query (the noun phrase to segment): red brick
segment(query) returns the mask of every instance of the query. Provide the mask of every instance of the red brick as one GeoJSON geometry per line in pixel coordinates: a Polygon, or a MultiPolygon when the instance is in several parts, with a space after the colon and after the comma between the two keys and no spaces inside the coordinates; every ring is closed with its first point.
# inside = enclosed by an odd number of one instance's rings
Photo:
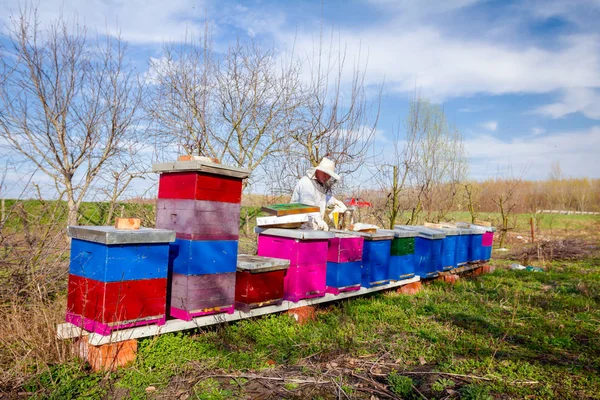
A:
{"type": "Polygon", "coordinates": [[[106,344],[98,346],[88,344],[87,336],[83,336],[74,342],[74,350],[78,356],[88,362],[94,371],[104,371],[115,370],[119,367],[125,366],[135,360],[137,351],[137,340],[132,339],[121,342],[106,344]]]}
{"type": "Polygon", "coordinates": [[[443,281],[450,284],[454,284],[460,279],[459,275],[453,274],[449,274],[441,277],[443,281]]]}
{"type": "Polygon", "coordinates": [[[484,265],[482,268],[482,273],[490,273],[494,272],[495,268],[495,266],[488,265],[484,265]]]}
{"type": "Polygon", "coordinates": [[[304,306],[293,309],[287,311],[287,314],[291,315],[299,324],[304,324],[310,321],[314,321],[316,318],[315,307],[311,306],[304,306]]]}
{"type": "Polygon", "coordinates": [[[398,288],[397,291],[399,293],[412,295],[417,293],[421,290],[422,286],[421,282],[419,282],[421,281],[415,282],[404,285],[398,288]]]}

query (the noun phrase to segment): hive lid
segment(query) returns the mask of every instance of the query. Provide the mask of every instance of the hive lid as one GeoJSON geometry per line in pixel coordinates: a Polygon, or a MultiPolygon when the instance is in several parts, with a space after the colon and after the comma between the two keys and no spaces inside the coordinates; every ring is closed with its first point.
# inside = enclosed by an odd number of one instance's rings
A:
{"type": "Polygon", "coordinates": [[[442,239],[446,237],[446,233],[440,230],[430,228],[422,226],[399,225],[395,225],[395,229],[404,230],[410,230],[418,232],[417,236],[422,238],[429,239],[442,239]]]}
{"type": "Polygon", "coordinates": [[[356,238],[361,237],[361,236],[351,231],[332,231],[332,232],[336,238],[356,238]]]}
{"type": "Polygon", "coordinates": [[[472,230],[472,234],[482,234],[486,232],[495,232],[495,228],[494,227],[490,227],[463,222],[457,222],[457,226],[461,227],[462,228],[467,228],[472,230]]]}
{"type": "Polygon", "coordinates": [[[295,229],[275,228],[269,228],[255,227],[254,231],[258,234],[273,236],[285,237],[297,239],[302,240],[316,240],[329,239],[334,237],[333,233],[329,232],[314,230],[295,229]]]}
{"type": "Polygon", "coordinates": [[[267,213],[271,215],[280,216],[298,214],[302,214],[320,212],[320,208],[317,206],[313,206],[300,203],[284,203],[280,204],[275,204],[262,207],[262,211],[267,213]]]}
{"type": "Polygon", "coordinates": [[[418,232],[411,230],[406,230],[395,229],[390,231],[393,232],[395,238],[410,238],[414,237],[418,235],[418,232]]]}
{"type": "Polygon", "coordinates": [[[353,235],[356,236],[360,236],[364,238],[364,240],[369,240],[373,241],[382,240],[390,240],[394,238],[393,232],[386,230],[378,230],[372,233],[366,232],[355,231],[337,230],[330,231],[336,234],[340,233],[353,235]]]}
{"type": "Polygon", "coordinates": [[[246,271],[252,273],[259,273],[279,270],[288,269],[290,265],[290,260],[268,257],[239,254],[237,258],[237,271],[243,272],[246,271]]]}
{"type": "Polygon", "coordinates": [[[181,161],[162,163],[157,163],[152,165],[153,172],[165,173],[172,172],[182,172],[186,171],[203,172],[212,174],[228,176],[241,179],[247,178],[250,175],[251,171],[247,169],[239,168],[201,160],[191,160],[187,161],[181,161]]]}
{"type": "Polygon", "coordinates": [[[427,223],[427,222],[423,225],[427,228],[444,231],[443,232],[447,235],[445,236],[456,236],[460,234],[459,229],[454,225],[442,223],[427,223]]]}
{"type": "Polygon", "coordinates": [[[111,226],[68,226],[68,235],[72,238],[109,245],[120,244],[139,244],[162,243],[167,243],[175,241],[175,232],[170,230],[149,228],[140,228],[136,230],[127,230],[117,229],[111,226]]]}

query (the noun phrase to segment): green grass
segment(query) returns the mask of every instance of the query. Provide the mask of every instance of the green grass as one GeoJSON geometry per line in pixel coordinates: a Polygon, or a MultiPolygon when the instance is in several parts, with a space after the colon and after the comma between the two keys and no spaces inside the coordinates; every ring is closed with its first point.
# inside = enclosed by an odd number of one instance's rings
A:
{"type": "MultiPolygon", "coordinates": [[[[415,296],[386,293],[335,303],[319,314],[316,322],[300,325],[287,315],[273,315],[222,326],[197,334],[168,334],[140,341],[136,364],[112,375],[110,381],[133,398],[147,398],[146,387],[153,386],[161,393],[167,391],[183,376],[196,378],[197,382],[190,389],[197,398],[217,399],[240,395],[238,387],[215,380],[197,380],[198,371],[210,375],[211,371],[234,373],[269,370],[276,368],[299,368],[303,361],[317,354],[322,358],[361,357],[374,361],[384,358],[397,364],[386,379],[389,390],[403,396],[413,396],[410,381],[432,396],[440,396],[445,390],[452,389],[464,398],[487,399],[500,394],[514,398],[600,398],[600,259],[572,263],[555,263],[544,273],[502,270],[473,279],[463,279],[453,286],[435,282],[415,296]],[[403,372],[420,369],[471,376],[465,381],[443,375],[430,382],[417,374],[407,377],[403,372]]],[[[95,393],[89,384],[82,384],[79,392],[73,389],[74,379],[62,378],[49,385],[55,393],[95,393]]],[[[97,379],[95,374],[81,379],[97,379]]],[[[344,382],[348,389],[352,383],[344,382]]]]}

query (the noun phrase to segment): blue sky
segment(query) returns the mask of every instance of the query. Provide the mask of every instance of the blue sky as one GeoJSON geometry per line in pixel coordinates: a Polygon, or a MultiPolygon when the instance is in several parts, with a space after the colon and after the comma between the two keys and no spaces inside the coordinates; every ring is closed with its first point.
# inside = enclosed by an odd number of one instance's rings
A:
{"type": "MultiPolygon", "coordinates": [[[[497,176],[498,170],[511,166],[515,170],[524,170],[527,179],[544,179],[548,177],[551,164],[558,161],[565,176],[600,178],[598,161],[600,150],[600,23],[600,0],[489,1],[471,0],[257,1],[224,1],[172,0],[168,1],[92,0],[43,0],[38,6],[41,21],[50,21],[62,11],[68,18],[76,12],[80,21],[102,33],[118,27],[140,69],[147,69],[149,57],[160,58],[163,42],[183,40],[186,31],[202,32],[206,17],[212,24],[215,51],[223,50],[236,37],[252,37],[283,52],[294,47],[297,54],[310,54],[322,26],[326,35],[334,34],[336,45],[345,46],[349,64],[358,60],[367,67],[366,82],[373,90],[385,80],[378,139],[383,150],[392,130],[406,114],[408,102],[417,88],[424,97],[442,104],[450,121],[454,122],[463,135],[470,160],[470,176],[477,179],[497,176]]],[[[3,33],[11,11],[18,8],[18,1],[0,0],[0,15],[3,33]]]]}

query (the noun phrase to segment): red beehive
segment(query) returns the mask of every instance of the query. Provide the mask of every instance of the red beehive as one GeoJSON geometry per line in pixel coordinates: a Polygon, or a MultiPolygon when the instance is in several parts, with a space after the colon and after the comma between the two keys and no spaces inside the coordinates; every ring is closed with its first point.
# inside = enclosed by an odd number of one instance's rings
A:
{"type": "Polygon", "coordinates": [[[270,305],[281,304],[284,294],[284,280],[286,272],[290,265],[289,260],[266,257],[244,255],[239,255],[237,266],[235,296],[235,308],[247,312],[253,308],[270,305]]]}
{"type": "Polygon", "coordinates": [[[233,203],[240,203],[242,191],[242,179],[229,176],[217,175],[201,172],[173,172],[160,174],[158,199],[185,199],[204,200],[233,203]]]}

